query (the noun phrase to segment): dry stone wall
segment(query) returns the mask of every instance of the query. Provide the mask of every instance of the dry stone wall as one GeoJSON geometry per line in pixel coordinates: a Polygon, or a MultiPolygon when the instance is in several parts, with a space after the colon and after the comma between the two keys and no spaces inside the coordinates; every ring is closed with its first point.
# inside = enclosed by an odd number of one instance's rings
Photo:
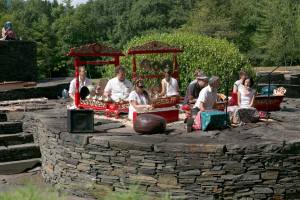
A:
{"type": "Polygon", "coordinates": [[[59,128],[65,124],[64,120],[35,118],[35,125],[31,128],[37,133],[35,137],[40,146],[42,157],[42,169],[44,178],[51,183],[64,185],[73,184],[83,185],[93,183],[108,186],[115,190],[127,189],[131,184],[139,184],[141,190],[153,195],[158,196],[166,192],[170,193],[173,199],[256,199],[300,199],[300,141],[295,141],[284,143],[267,143],[254,145],[238,144],[234,145],[211,143],[201,143],[190,140],[168,140],[166,135],[143,136],[139,135],[109,136],[101,136],[101,132],[93,135],[83,134],[70,134],[59,128]]]}

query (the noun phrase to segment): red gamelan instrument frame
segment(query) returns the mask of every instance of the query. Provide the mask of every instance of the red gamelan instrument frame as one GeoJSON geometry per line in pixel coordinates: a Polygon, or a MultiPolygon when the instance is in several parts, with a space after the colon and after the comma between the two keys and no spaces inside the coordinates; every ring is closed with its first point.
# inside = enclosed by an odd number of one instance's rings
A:
{"type": "MultiPolygon", "coordinates": [[[[172,77],[176,78],[179,82],[179,66],[177,60],[177,54],[183,52],[181,48],[157,41],[152,41],[142,45],[133,47],[128,50],[127,54],[132,56],[132,76],[133,80],[142,79],[152,79],[163,78],[164,74],[160,72],[156,73],[157,74],[146,75],[142,75],[137,73],[137,64],[136,57],[137,55],[154,54],[171,54],[173,55],[172,66],[172,77]]],[[[162,98],[154,99],[152,103],[154,104],[154,108],[163,108],[170,107],[174,106],[179,103],[180,99],[179,97],[164,97],[166,98],[162,98]]],[[[173,118],[169,120],[168,117],[169,114],[163,115],[167,120],[169,122],[176,121],[178,120],[178,116],[179,112],[177,112],[177,118],[173,120],[173,118]]]]}
{"type": "Polygon", "coordinates": [[[79,66],[88,65],[113,65],[116,67],[120,65],[120,57],[124,55],[121,50],[113,48],[109,46],[99,43],[92,43],[94,44],[89,44],[77,47],[71,48],[67,56],[74,57],[75,77],[76,81],[75,100],[75,106],[78,108],[88,109],[92,109],[96,111],[105,111],[108,116],[114,113],[117,117],[119,113],[123,111],[128,111],[128,106],[125,110],[121,105],[119,110],[118,103],[104,103],[100,106],[90,104],[86,104],[80,100],[79,87],[79,66]],[[110,60],[90,61],[84,61],[80,59],[84,57],[85,58],[91,57],[90,58],[100,58],[106,57],[111,58],[110,60]]]}

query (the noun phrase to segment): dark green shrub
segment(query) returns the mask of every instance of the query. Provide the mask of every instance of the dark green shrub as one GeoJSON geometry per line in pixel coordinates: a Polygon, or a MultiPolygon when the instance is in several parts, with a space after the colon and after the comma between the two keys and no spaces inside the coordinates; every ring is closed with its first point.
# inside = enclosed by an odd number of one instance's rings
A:
{"type": "MultiPolygon", "coordinates": [[[[155,40],[180,47],[184,49],[183,53],[178,54],[178,62],[180,66],[180,85],[181,91],[184,91],[189,82],[194,79],[194,74],[195,69],[200,68],[209,76],[214,75],[220,76],[223,83],[221,88],[224,93],[225,86],[225,80],[229,80],[230,90],[233,84],[238,78],[238,73],[242,67],[251,74],[254,74],[253,70],[249,63],[234,45],[225,40],[217,39],[199,35],[187,33],[176,33],[172,34],[153,34],[133,39],[123,48],[125,53],[131,47],[138,46],[151,41],[155,40]]],[[[137,56],[137,64],[142,58],[146,58],[162,61],[166,59],[170,59],[173,57],[161,55],[156,56],[150,55],[152,56],[137,56]]],[[[129,68],[129,75],[131,72],[131,56],[127,56],[121,59],[121,63],[129,68]]],[[[112,76],[112,70],[107,70],[105,73],[106,76],[112,76]]]]}

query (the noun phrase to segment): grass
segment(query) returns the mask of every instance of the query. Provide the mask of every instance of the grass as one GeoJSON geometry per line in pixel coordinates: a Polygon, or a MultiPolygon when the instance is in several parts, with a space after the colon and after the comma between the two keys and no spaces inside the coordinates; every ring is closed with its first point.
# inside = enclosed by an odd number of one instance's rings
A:
{"type": "MultiPolygon", "coordinates": [[[[66,197],[60,194],[56,189],[46,186],[42,188],[38,186],[31,183],[27,183],[22,186],[17,186],[5,192],[0,193],[0,200],[66,200],[66,197]]],[[[92,190],[90,192],[91,196],[98,200],[170,200],[170,196],[166,193],[162,198],[157,197],[153,197],[148,195],[140,190],[139,186],[131,186],[128,190],[120,191],[112,191],[107,188],[103,187],[99,185],[94,185],[92,190]]]]}
{"type": "Polygon", "coordinates": [[[23,186],[16,186],[16,188],[13,188],[8,191],[0,193],[0,200],[65,200],[65,198],[60,195],[59,194],[56,190],[46,187],[45,188],[41,188],[37,186],[30,183],[23,186]]]}
{"type": "MultiPolygon", "coordinates": [[[[143,192],[139,191],[139,187],[137,186],[133,186],[129,188],[130,189],[126,191],[116,192],[112,192],[107,195],[103,200],[155,200],[170,200],[170,198],[168,194],[165,194],[165,196],[160,198],[155,198],[150,196],[143,192]]],[[[102,200],[101,198],[98,200],[102,200]]]]}

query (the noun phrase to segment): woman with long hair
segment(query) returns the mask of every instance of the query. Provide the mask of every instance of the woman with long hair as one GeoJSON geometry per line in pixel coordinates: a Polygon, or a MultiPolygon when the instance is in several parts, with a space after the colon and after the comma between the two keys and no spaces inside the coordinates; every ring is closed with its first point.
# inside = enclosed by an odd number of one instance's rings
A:
{"type": "Polygon", "coordinates": [[[229,113],[231,117],[230,118],[232,123],[240,125],[244,123],[254,122],[258,121],[259,117],[259,115],[257,111],[253,106],[254,101],[256,93],[256,90],[252,88],[252,87],[254,83],[253,79],[250,77],[246,77],[242,84],[238,89],[237,100],[238,106],[229,106],[228,109],[229,113]]]}

